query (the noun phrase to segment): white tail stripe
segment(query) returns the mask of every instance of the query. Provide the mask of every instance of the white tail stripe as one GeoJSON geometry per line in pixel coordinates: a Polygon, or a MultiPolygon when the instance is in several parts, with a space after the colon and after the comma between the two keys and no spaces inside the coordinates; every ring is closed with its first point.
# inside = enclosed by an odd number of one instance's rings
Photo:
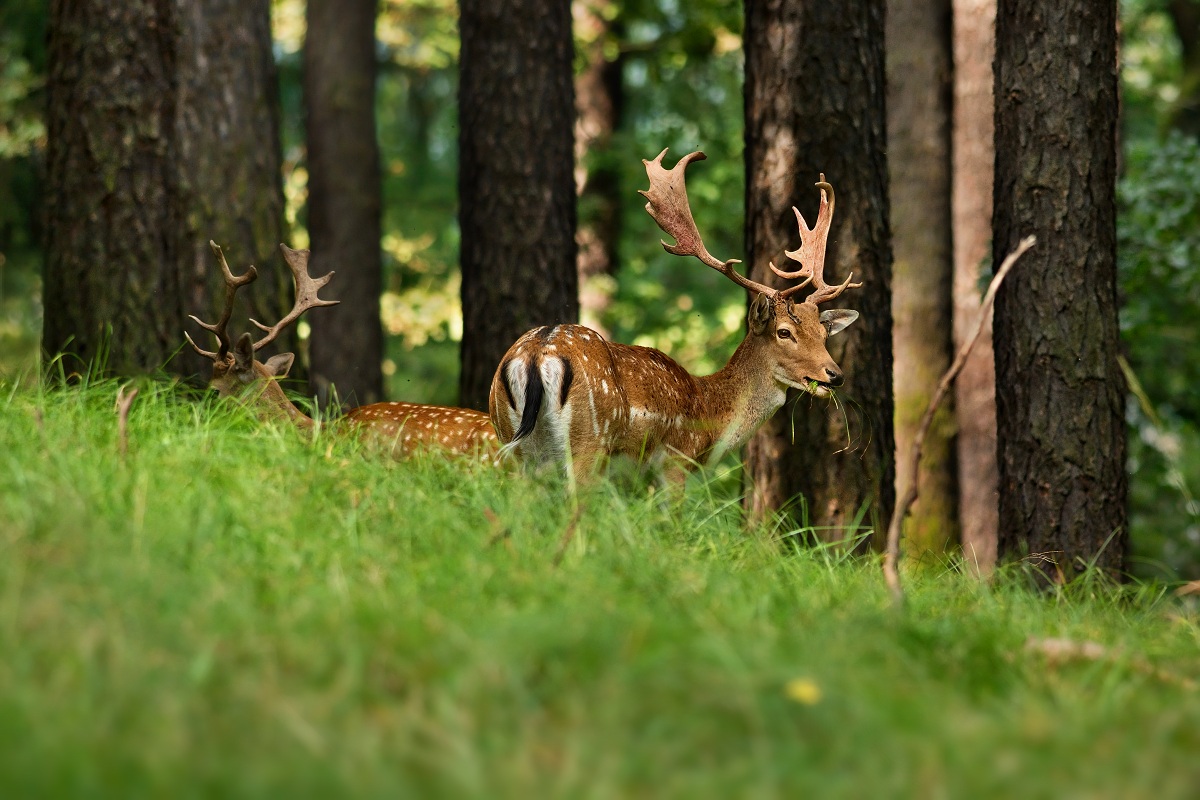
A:
{"type": "Polygon", "coordinates": [[[544,391],[543,408],[546,412],[551,412],[561,399],[562,393],[562,385],[565,373],[563,361],[560,357],[547,357],[541,362],[540,371],[544,391]]]}

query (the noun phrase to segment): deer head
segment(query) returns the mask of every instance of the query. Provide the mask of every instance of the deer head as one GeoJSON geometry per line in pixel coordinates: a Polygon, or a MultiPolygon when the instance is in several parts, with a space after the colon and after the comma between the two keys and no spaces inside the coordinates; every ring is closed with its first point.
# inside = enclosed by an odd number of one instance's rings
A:
{"type": "Polygon", "coordinates": [[[770,264],[771,271],[782,278],[801,282],[781,290],[746,278],[734,270],[737,259],[722,261],[708,253],[695,226],[686,192],[685,173],[688,163],[707,158],[703,152],[693,152],[681,158],[670,171],[661,166],[666,148],[652,161],[644,160],[651,188],[640,192],[647,200],[646,209],[662,230],[676,240],[674,246],[661,242],[668,252],[682,256],[692,255],[753,294],[748,314],[748,335],[745,345],[754,348],[756,356],[752,361],[768,371],[776,383],[823,396],[844,382],[843,374],[826,349],[826,338],[843,330],[860,316],[857,311],[842,309],[820,311],[818,305],[835,299],[846,289],[862,286],[848,278],[840,285],[828,286],[823,277],[826,244],[835,205],[833,189],[822,174],[817,185],[821,190],[821,203],[815,228],[809,228],[799,211],[793,208],[799,226],[801,246],[784,254],[802,265],[794,272],[783,271],[770,264]],[[814,291],[799,304],[793,297],[810,284],[814,291]]]}
{"type": "Polygon", "coordinates": [[[318,298],[318,290],[329,282],[333,273],[314,279],[308,273],[309,250],[293,250],[282,243],[280,248],[292,274],[295,290],[295,301],[292,310],[272,327],[251,319],[252,323],[266,334],[255,342],[250,333],[245,333],[232,343],[227,330],[237,290],[255,280],[258,274],[254,266],[250,266],[242,276],[234,276],[219,245],[210,241],[210,246],[221,267],[225,285],[225,298],[223,310],[216,323],[205,323],[193,314],[189,317],[203,328],[214,334],[219,342],[217,351],[206,351],[199,347],[186,331],[185,336],[196,352],[213,361],[213,373],[209,385],[221,395],[236,397],[256,407],[263,416],[293,418],[300,424],[310,420],[291,404],[277,382],[279,378],[285,377],[294,362],[294,353],[285,353],[274,356],[263,362],[257,361],[255,353],[270,343],[309,308],[334,305],[338,302],[318,298]]]}

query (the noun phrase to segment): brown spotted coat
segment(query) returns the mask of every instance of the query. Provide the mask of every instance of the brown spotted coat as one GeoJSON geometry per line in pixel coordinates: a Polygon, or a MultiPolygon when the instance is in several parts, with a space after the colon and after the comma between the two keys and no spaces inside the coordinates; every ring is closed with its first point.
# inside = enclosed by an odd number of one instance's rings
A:
{"type": "Polygon", "coordinates": [[[572,481],[587,480],[609,456],[624,455],[664,470],[667,476],[678,481],[689,471],[743,445],[754,431],[783,405],[789,386],[823,397],[843,379],[825,347],[826,337],[841,330],[857,317],[857,312],[838,310],[820,312],[812,305],[759,295],[751,306],[749,332],[724,368],[710,376],[694,377],[666,354],[651,348],[611,343],[591,329],[577,325],[546,326],[529,331],[508,350],[493,380],[489,405],[491,420],[506,452],[512,452],[522,463],[563,465],[572,481]]]}
{"type": "MultiPolygon", "coordinates": [[[[333,425],[345,430],[358,430],[372,446],[381,446],[394,457],[402,457],[424,450],[479,456],[482,460],[491,460],[500,446],[488,416],[476,410],[401,402],[382,402],[354,408],[333,425]]],[[[291,353],[274,356],[265,363],[255,360],[249,334],[242,336],[225,359],[215,362],[210,386],[223,396],[231,396],[253,409],[263,420],[286,420],[305,430],[314,427],[314,420],[293,405],[277,382],[286,375],[294,360],[291,353]]]]}

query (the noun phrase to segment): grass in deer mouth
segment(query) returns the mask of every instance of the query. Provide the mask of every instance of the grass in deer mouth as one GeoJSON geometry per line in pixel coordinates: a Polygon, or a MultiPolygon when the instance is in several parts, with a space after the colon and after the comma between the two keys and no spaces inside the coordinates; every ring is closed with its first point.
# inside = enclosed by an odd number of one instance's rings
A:
{"type": "Polygon", "coordinates": [[[907,614],[893,614],[875,562],[828,549],[782,549],[767,528],[745,528],[740,512],[741,480],[694,478],[677,506],[601,483],[580,494],[585,509],[564,547],[572,515],[558,487],[431,456],[397,463],[368,460],[353,442],[305,439],[287,426],[263,426],[231,405],[197,398],[166,383],[143,382],[129,413],[126,456],[119,455],[114,383],[96,382],[80,389],[0,391],[0,795],[176,795],[181,785],[207,795],[621,796],[640,795],[878,796],[1015,794],[1186,797],[1194,794],[1200,745],[1200,695],[1186,683],[1199,673],[1197,609],[1154,587],[1112,588],[1091,579],[1046,596],[1027,591],[1015,572],[985,589],[952,572],[911,577],[907,614]],[[1050,651],[1036,643],[1062,639],[1091,646],[1050,651]]]}

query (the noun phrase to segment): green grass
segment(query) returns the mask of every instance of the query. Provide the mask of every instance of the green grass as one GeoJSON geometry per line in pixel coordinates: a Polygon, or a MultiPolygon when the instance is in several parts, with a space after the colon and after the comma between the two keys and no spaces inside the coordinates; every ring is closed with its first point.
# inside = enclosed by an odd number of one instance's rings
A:
{"type": "Polygon", "coordinates": [[[875,560],[845,559],[828,550],[785,552],[768,533],[742,531],[730,481],[693,481],[682,507],[672,510],[646,494],[602,485],[586,496],[576,532],[555,564],[572,511],[556,486],[431,457],[396,465],[363,459],[352,442],[306,442],[288,428],[260,426],[224,404],[194,399],[164,383],[144,383],[131,413],[128,454],[118,455],[113,383],[60,391],[0,389],[0,796],[643,797],[1195,797],[1200,772],[1200,621],[1195,607],[1152,585],[1117,589],[1088,577],[1054,594],[1034,594],[1016,569],[989,590],[945,570],[909,575],[910,602],[902,615],[890,610],[875,560]],[[1029,637],[1062,637],[1104,645],[1106,655],[1059,663],[1025,649],[1029,637]]]}

